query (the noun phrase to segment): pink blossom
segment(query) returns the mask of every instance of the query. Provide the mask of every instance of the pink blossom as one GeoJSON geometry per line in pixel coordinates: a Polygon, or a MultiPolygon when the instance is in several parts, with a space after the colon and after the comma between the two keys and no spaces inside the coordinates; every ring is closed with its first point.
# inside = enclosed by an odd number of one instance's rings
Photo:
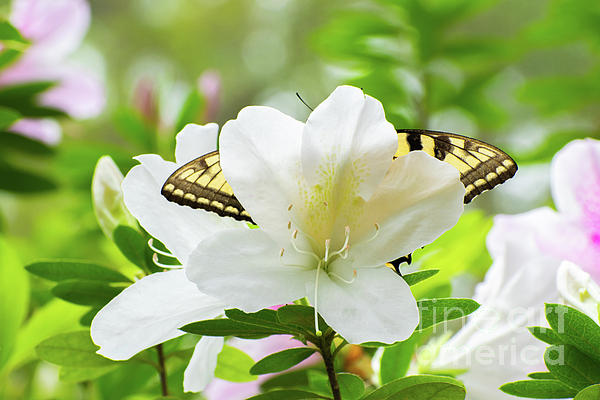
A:
{"type": "MultiPolygon", "coordinates": [[[[242,383],[235,383],[216,378],[212,380],[203,393],[208,400],[218,400],[222,399],[235,400],[241,400],[260,393],[260,385],[275,374],[266,374],[259,376],[258,380],[242,383]]],[[[263,339],[255,340],[248,340],[235,338],[228,341],[227,344],[241,349],[257,361],[273,353],[296,347],[303,347],[303,344],[287,335],[275,335],[263,339]]],[[[308,365],[313,364],[317,361],[319,356],[315,354],[297,365],[301,367],[308,365]]]]}
{"type": "MultiPolygon", "coordinates": [[[[12,65],[0,72],[0,87],[37,81],[58,81],[57,85],[40,95],[38,100],[41,105],[60,109],[76,118],[90,118],[100,113],[105,103],[104,89],[97,78],[81,68],[69,63],[66,58],[79,47],[90,23],[90,8],[85,0],[14,0],[10,19],[13,24],[32,44],[20,58],[12,65]]],[[[26,134],[48,143],[53,143],[57,141],[55,136],[49,136],[42,130],[35,133],[22,131],[17,123],[10,130],[26,134]]]]}
{"type": "Polygon", "coordinates": [[[552,161],[551,176],[552,194],[557,210],[548,220],[549,228],[543,231],[540,236],[540,245],[545,252],[561,259],[570,261],[578,265],[590,274],[596,281],[600,281],[600,141],[589,139],[572,141],[557,153],[552,161]]]}

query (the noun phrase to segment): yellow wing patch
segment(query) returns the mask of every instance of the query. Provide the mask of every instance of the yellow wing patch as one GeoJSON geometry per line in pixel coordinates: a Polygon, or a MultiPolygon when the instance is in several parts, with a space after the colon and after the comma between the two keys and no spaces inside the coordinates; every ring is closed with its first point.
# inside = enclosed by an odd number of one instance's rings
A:
{"type": "Polygon", "coordinates": [[[517,166],[514,160],[504,152],[494,146],[479,140],[451,133],[413,129],[398,130],[398,148],[394,158],[404,155],[410,151],[421,150],[442,161],[447,162],[459,170],[460,178],[466,189],[464,204],[468,203],[475,197],[485,191],[489,190],[514,176],[517,170],[517,166]]]}
{"type": "Polygon", "coordinates": [[[179,204],[211,211],[223,216],[229,216],[239,220],[253,221],[235,197],[232,189],[225,179],[219,163],[220,159],[219,152],[215,151],[190,161],[175,171],[163,185],[161,192],[168,200],[179,204]]]}
{"type": "MultiPolygon", "coordinates": [[[[459,170],[461,181],[466,189],[464,202],[468,203],[479,194],[511,178],[517,172],[517,165],[511,157],[497,148],[479,140],[455,134],[424,130],[407,129],[398,131],[398,147],[394,159],[411,151],[422,150],[442,161],[447,162],[459,170]]],[[[217,150],[188,162],[173,173],[164,184],[161,192],[168,200],[179,204],[214,212],[222,216],[229,216],[238,220],[253,222],[250,216],[234,195],[232,188],[226,181],[220,166],[220,157],[217,150]]]]}

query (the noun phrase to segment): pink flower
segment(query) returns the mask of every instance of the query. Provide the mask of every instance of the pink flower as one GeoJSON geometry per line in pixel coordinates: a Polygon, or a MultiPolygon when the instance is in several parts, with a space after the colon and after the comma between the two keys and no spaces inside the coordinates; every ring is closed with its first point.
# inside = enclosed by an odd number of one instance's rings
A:
{"type": "MultiPolygon", "coordinates": [[[[257,380],[243,383],[235,383],[216,378],[212,380],[203,393],[208,400],[218,400],[222,399],[233,400],[242,400],[260,393],[260,385],[275,374],[267,374],[260,376],[257,380]]],[[[263,339],[255,340],[249,340],[233,338],[227,342],[227,344],[241,349],[257,361],[271,354],[291,348],[305,346],[300,342],[287,335],[275,335],[263,339]]],[[[297,365],[300,367],[313,364],[319,359],[318,354],[315,354],[297,365]]]]}
{"type": "Polygon", "coordinates": [[[600,281],[600,141],[589,139],[571,141],[553,157],[551,173],[552,194],[557,210],[548,220],[549,228],[542,232],[539,240],[540,246],[546,254],[551,254],[557,258],[573,262],[589,273],[596,281],[600,281]]]}
{"type": "MultiPolygon", "coordinates": [[[[38,100],[41,105],[60,109],[76,118],[90,118],[100,113],[105,103],[104,89],[98,80],[88,72],[68,62],[67,57],[79,47],[90,23],[90,10],[86,0],[14,0],[10,19],[12,23],[32,44],[16,62],[0,72],[0,87],[36,81],[57,81],[58,84],[40,95],[38,100]]],[[[10,130],[21,133],[48,143],[56,143],[58,139],[55,132],[45,129],[34,131],[30,129],[25,132],[17,122],[10,130]]],[[[27,126],[31,128],[33,122],[27,126]]]]}

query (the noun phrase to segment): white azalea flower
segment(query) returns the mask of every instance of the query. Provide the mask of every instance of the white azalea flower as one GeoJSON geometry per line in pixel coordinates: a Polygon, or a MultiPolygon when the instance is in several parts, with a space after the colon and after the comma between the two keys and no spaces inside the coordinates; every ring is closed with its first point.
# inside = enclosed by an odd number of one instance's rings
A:
{"type": "Polygon", "coordinates": [[[562,300],[565,304],[576,308],[586,314],[598,323],[599,317],[600,293],[600,288],[588,273],[584,271],[577,265],[568,261],[564,261],[559,268],[556,278],[556,282],[557,288],[562,300]]]}
{"type": "MultiPolygon", "coordinates": [[[[115,360],[124,360],[145,349],[184,334],[178,328],[186,324],[200,320],[213,318],[223,313],[225,303],[201,292],[186,277],[182,268],[170,271],[152,274],[141,279],[126,289],[105,306],[92,321],[91,330],[92,339],[100,347],[99,354],[115,360]]],[[[125,205],[147,231],[159,240],[185,265],[189,255],[199,241],[220,229],[234,227],[245,228],[245,224],[230,218],[223,218],[211,213],[171,203],[161,195],[161,187],[169,175],[178,167],[198,156],[216,150],[218,127],[214,123],[203,126],[189,124],[177,135],[176,163],[168,162],[156,155],[149,154],[137,157],[141,164],[131,169],[122,184],[125,205]]],[[[184,391],[201,391],[213,376],[217,355],[222,347],[223,339],[202,337],[198,343],[184,377],[184,391]]]]}
{"type": "Polygon", "coordinates": [[[544,313],[544,302],[556,303],[558,299],[556,288],[556,276],[560,261],[541,251],[539,245],[539,233],[547,228],[547,221],[554,212],[546,207],[521,214],[512,216],[500,215],[495,218],[494,225],[487,238],[487,247],[493,259],[493,263],[482,282],[477,287],[474,299],[481,304],[480,308],[470,315],[467,324],[439,349],[439,354],[431,366],[432,371],[469,370],[458,377],[467,387],[467,399],[477,399],[508,400],[517,398],[501,392],[498,388],[503,384],[527,378],[528,373],[546,370],[542,359],[547,345],[534,337],[526,328],[530,326],[547,326],[544,313]]]}
{"type": "Polygon", "coordinates": [[[431,242],[456,223],[463,209],[464,188],[455,168],[422,152],[413,152],[392,161],[398,142],[395,129],[385,118],[382,104],[356,88],[345,86],[338,88],[312,112],[305,124],[269,107],[247,107],[224,126],[220,138],[221,167],[236,196],[260,228],[222,230],[203,239],[191,255],[186,266],[188,277],[197,284],[201,291],[219,298],[229,306],[252,312],[276,304],[283,304],[306,296],[328,323],[349,342],[379,341],[389,343],[405,339],[412,333],[418,322],[418,310],[409,286],[384,264],[431,242]]]}

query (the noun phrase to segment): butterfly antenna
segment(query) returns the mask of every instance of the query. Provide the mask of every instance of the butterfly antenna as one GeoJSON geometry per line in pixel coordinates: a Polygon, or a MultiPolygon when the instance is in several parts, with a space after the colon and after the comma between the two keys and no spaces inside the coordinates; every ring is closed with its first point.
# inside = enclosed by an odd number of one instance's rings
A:
{"type": "Polygon", "coordinates": [[[308,108],[312,111],[314,111],[312,107],[309,106],[302,98],[298,92],[296,92],[296,95],[301,102],[308,108]]]}

